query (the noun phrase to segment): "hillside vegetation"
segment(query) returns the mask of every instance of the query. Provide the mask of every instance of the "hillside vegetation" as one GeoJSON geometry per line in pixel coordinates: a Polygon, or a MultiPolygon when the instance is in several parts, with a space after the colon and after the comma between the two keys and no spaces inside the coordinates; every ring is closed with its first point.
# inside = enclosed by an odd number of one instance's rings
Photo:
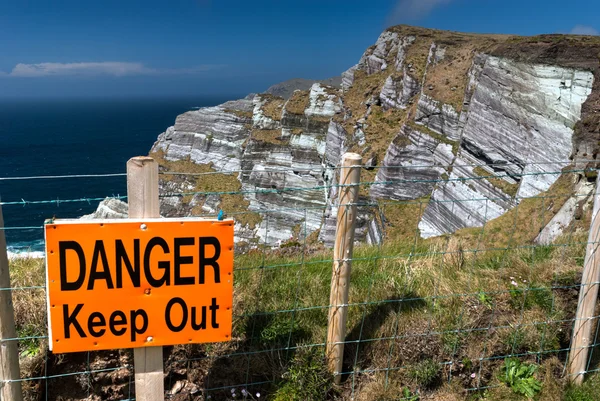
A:
{"type": "MultiPolygon", "coordinates": [[[[507,214],[476,234],[470,229],[451,236],[424,240],[415,238],[417,217],[405,222],[408,230],[380,246],[360,246],[355,249],[350,289],[350,303],[344,363],[345,374],[341,386],[335,386],[325,366],[324,353],[332,262],[329,250],[307,243],[289,242],[276,249],[264,248],[235,256],[234,339],[229,343],[166,347],[166,389],[181,381],[185,387],[172,399],[216,400],[244,399],[242,389],[254,398],[273,400],[317,400],[334,399],[381,400],[525,400],[523,387],[539,400],[595,400],[600,380],[592,374],[583,388],[570,388],[563,374],[576,306],[587,233],[581,229],[589,224],[589,213],[552,246],[534,246],[525,222],[519,222],[519,229],[501,229],[513,239],[495,248],[486,240],[487,232],[494,233],[493,226],[515,218],[507,214]],[[507,378],[506,369],[513,364],[523,368],[523,376],[507,378]]],[[[64,393],[67,399],[88,399],[88,394],[100,394],[102,399],[120,399],[128,397],[132,358],[130,350],[59,356],[46,353],[46,337],[45,290],[30,288],[13,292],[19,337],[27,337],[20,342],[24,378],[105,369],[110,371],[48,379],[48,394],[64,393]]],[[[17,259],[10,262],[14,287],[44,287],[43,260],[17,259]]],[[[24,383],[30,400],[36,399],[46,383],[35,380],[24,383]]],[[[410,204],[386,204],[390,214],[395,207],[405,213],[410,204]]],[[[534,222],[538,208],[522,214],[534,222]]]]}

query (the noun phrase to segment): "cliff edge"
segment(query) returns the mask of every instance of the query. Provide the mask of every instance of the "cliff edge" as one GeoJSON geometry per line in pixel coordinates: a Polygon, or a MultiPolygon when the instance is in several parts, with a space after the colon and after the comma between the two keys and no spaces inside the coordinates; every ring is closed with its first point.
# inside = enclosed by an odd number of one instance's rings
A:
{"type": "MultiPolygon", "coordinates": [[[[212,107],[183,113],[158,139],[151,152],[165,171],[212,173],[199,176],[162,175],[161,191],[173,195],[162,199],[161,211],[166,215],[214,214],[221,208],[236,219],[236,234],[239,243],[252,247],[259,243],[271,245],[306,236],[331,244],[335,225],[336,169],[345,151],[361,152],[365,165],[361,181],[373,183],[361,189],[362,204],[357,231],[359,240],[377,244],[384,238],[419,233],[423,239],[480,226],[500,218],[529,198],[557,191],[566,198],[550,207],[538,227],[527,235],[535,239],[570,200],[569,195],[586,196],[591,188],[581,173],[578,179],[562,178],[561,171],[569,167],[581,170],[595,166],[600,140],[600,37],[545,35],[533,37],[467,34],[396,25],[383,32],[374,45],[367,49],[357,64],[342,74],[341,88],[313,82],[308,90],[296,90],[289,97],[266,93],[212,107]],[[243,191],[243,194],[180,195],[184,192],[224,192],[243,191]],[[410,201],[419,206],[385,207],[384,203],[410,201]]],[[[562,211],[561,228],[572,223],[573,215],[562,211]]]]}

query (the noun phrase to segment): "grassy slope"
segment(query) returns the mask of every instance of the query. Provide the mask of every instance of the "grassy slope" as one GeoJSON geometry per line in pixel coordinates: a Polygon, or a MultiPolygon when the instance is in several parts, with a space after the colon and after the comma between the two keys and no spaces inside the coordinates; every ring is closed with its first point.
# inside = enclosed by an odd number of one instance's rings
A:
{"type": "MultiPolygon", "coordinates": [[[[355,249],[350,294],[345,370],[358,372],[334,389],[323,365],[323,344],[325,340],[331,266],[331,253],[302,247],[271,250],[258,250],[235,257],[234,341],[230,343],[175,348],[170,369],[183,369],[187,378],[202,387],[238,386],[243,383],[270,382],[251,388],[277,400],[323,399],[326,395],[349,399],[352,393],[360,400],[398,399],[398,394],[421,394],[423,399],[461,400],[472,397],[490,400],[521,399],[497,379],[505,355],[516,354],[541,367],[536,376],[543,384],[539,399],[592,400],[580,395],[598,388],[594,377],[584,389],[569,390],[561,376],[565,355],[561,350],[567,348],[578,292],[571,287],[577,285],[583,259],[585,234],[568,235],[560,242],[565,246],[519,247],[530,243],[518,236],[508,251],[473,249],[468,236],[459,234],[449,237],[415,242],[416,222],[416,218],[395,229],[399,240],[378,247],[362,246],[355,249]],[[483,392],[472,389],[490,387],[483,392]]],[[[42,290],[33,289],[14,293],[19,336],[45,336],[45,298],[42,290]]],[[[19,260],[11,263],[14,286],[44,285],[42,261],[19,260]]],[[[37,340],[27,340],[20,343],[22,355],[36,353],[37,340]]],[[[213,399],[223,399],[225,392],[215,391],[213,399]]]]}

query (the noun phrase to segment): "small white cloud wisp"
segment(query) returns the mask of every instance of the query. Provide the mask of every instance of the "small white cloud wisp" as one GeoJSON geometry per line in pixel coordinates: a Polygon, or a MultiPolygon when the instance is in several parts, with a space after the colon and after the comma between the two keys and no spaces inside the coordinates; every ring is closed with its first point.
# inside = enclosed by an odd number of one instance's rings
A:
{"type": "Polygon", "coordinates": [[[426,16],[439,6],[452,2],[454,0],[398,0],[389,18],[389,23],[398,23],[407,20],[415,20],[426,16]]]}
{"type": "Polygon", "coordinates": [[[61,63],[46,62],[42,63],[32,64],[19,63],[7,74],[0,72],[0,76],[17,77],[40,77],[63,76],[112,76],[117,77],[141,75],[160,75],[193,74],[218,68],[224,66],[220,65],[202,65],[190,68],[168,69],[159,69],[147,67],[141,63],[127,62],[93,62],[61,63]]]}
{"type": "Polygon", "coordinates": [[[570,34],[581,35],[595,36],[599,36],[600,35],[600,31],[593,27],[584,25],[577,25],[571,30],[570,34]]]}

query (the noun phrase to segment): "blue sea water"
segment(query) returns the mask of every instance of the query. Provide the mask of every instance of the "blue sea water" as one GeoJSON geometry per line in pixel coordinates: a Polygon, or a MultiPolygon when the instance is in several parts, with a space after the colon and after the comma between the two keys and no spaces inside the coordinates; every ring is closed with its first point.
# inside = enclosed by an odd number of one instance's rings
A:
{"type": "MultiPolygon", "coordinates": [[[[98,198],[114,195],[126,195],[126,177],[19,180],[2,180],[3,177],[125,173],[127,160],[133,156],[146,155],[159,134],[174,122],[177,115],[195,108],[220,104],[228,98],[186,98],[182,99],[126,99],[30,100],[0,100],[0,199],[4,202],[98,198]]],[[[46,204],[3,205],[3,214],[9,251],[27,250],[38,251],[43,249],[43,221],[49,218],[75,218],[95,211],[98,202],[55,202],[46,204]]]]}

